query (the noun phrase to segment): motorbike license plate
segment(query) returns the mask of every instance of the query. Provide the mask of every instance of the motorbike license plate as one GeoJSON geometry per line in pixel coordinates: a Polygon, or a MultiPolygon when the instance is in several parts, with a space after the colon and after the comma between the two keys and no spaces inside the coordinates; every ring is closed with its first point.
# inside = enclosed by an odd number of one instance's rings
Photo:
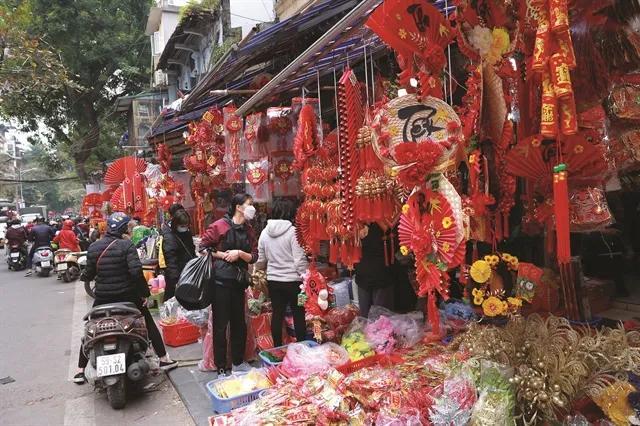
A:
{"type": "Polygon", "coordinates": [[[50,267],[50,261],[42,261],[41,263],[41,267],[50,267]]]}
{"type": "Polygon", "coordinates": [[[96,358],[97,370],[97,376],[102,377],[115,375],[122,374],[126,374],[126,357],[125,353],[118,353],[118,354],[99,356],[96,358]]]}
{"type": "Polygon", "coordinates": [[[13,253],[11,253],[10,256],[12,258],[18,258],[20,254],[15,252],[13,253]]]}
{"type": "Polygon", "coordinates": [[[57,265],[57,270],[60,271],[64,271],[68,269],[66,263],[61,263],[57,265]]]}

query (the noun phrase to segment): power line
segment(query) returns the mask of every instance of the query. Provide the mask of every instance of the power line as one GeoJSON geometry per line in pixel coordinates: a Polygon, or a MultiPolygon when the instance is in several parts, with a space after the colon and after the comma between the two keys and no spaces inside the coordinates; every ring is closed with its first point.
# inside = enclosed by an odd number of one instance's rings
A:
{"type": "Polygon", "coordinates": [[[39,183],[54,182],[65,181],[78,180],[81,178],[78,176],[73,176],[69,177],[54,178],[42,179],[26,180],[12,179],[0,178],[0,182],[11,183],[39,183]]]}
{"type": "Polygon", "coordinates": [[[248,17],[240,15],[234,13],[230,13],[230,15],[241,18],[249,20],[260,23],[268,23],[269,21],[258,20],[258,19],[248,17]]]}

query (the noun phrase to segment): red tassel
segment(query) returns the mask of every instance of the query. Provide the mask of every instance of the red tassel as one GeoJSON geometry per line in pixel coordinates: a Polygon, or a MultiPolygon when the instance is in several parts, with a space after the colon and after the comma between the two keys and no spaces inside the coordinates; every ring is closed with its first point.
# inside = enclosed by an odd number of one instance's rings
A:
{"type": "Polygon", "coordinates": [[[435,291],[430,291],[427,297],[427,316],[430,324],[432,328],[432,332],[436,335],[440,335],[440,317],[439,312],[437,306],[437,295],[435,291]]]}
{"type": "Polygon", "coordinates": [[[554,180],[553,184],[554,200],[554,209],[556,225],[556,231],[557,259],[559,264],[566,264],[570,263],[571,254],[570,243],[569,200],[566,165],[560,164],[554,168],[554,180]]]}

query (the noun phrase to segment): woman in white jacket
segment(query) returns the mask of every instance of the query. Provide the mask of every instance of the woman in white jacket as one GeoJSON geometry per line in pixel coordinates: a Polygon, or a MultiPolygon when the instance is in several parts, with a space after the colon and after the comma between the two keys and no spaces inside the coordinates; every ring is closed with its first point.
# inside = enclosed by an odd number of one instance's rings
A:
{"type": "Polygon", "coordinates": [[[295,216],[295,208],[292,200],[280,199],[274,202],[271,215],[272,219],[268,220],[267,226],[261,233],[258,244],[258,260],[256,264],[257,269],[266,270],[269,290],[273,310],[271,326],[272,335],[275,346],[282,346],[282,333],[284,317],[287,305],[291,307],[293,314],[297,341],[303,341],[306,337],[306,328],[304,307],[298,307],[297,296],[300,291],[299,287],[302,282],[302,276],[308,268],[308,263],[304,252],[297,240],[295,228],[292,222],[295,216]]]}

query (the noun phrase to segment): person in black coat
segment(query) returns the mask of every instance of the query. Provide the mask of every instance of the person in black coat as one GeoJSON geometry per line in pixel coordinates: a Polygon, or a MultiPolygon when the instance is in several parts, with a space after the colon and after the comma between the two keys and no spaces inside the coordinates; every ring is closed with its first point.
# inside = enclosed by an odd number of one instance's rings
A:
{"type": "Polygon", "coordinates": [[[192,234],[190,230],[190,218],[185,209],[176,209],[173,214],[169,226],[164,229],[162,246],[166,267],[164,273],[166,286],[165,287],[165,301],[175,296],[175,289],[181,273],[188,262],[195,257],[195,248],[192,234]]]}
{"type": "MultiPolygon", "coordinates": [[[[156,353],[160,359],[160,369],[167,370],[177,366],[177,362],[171,360],[168,356],[160,333],[146,305],[146,299],[150,294],[148,286],[143,273],[142,265],[135,247],[131,241],[124,237],[127,231],[130,220],[126,214],[117,212],[111,215],[107,223],[107,234],[88,248],[86,268],[81,278],[82,281],[96,280],[94,306],[116,303],[129,302],[135,304],[144,316],[149,338],[156,353]]],[[[82,384],[87,380],[83,373],[88,361],[81,347],[78,365],[79,371],[74,377],[74,383],[82,384]]]]}
{"type": "Polygon", "coordinates": [[[395,244],[388,244],[393,235],[388,229],[383,229],[377,224],[373,223],[368,225],[361,234],[362,254],[361,260],[355,267],[355,279],[358,289],[358,302],[361,316],[367,317],[371,306],[375,305],[382,306],[390,310],[394,309],[395,299],[394,281],[397,281],[396,274],[390,258],[394,254],[389,252],[395,244]]]}

